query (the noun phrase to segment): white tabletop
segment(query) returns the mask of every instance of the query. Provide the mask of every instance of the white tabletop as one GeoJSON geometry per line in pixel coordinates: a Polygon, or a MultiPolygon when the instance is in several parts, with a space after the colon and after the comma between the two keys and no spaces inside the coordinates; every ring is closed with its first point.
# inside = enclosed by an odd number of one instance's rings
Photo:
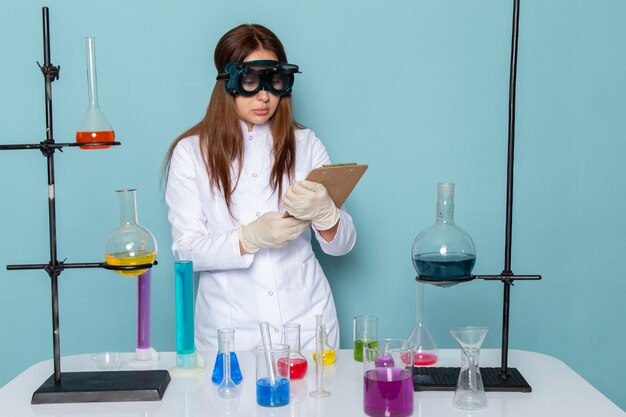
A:
{"type": "MultiPolygon", "coordinates": [[[[144,417],[153,416],[176,417],[254,416],[329,417],[365,416],[362,409],[362,364],[352,360],[352,350],[340,350],[334,365],[325,367],[325,387],[332,395],[322,399],[311,398],[309,391],[315,390],[315,368],[309,353],[304,352],[309,362],[309,370],[304,380],[292,381],[290,404],[277,408],[260,407],[256,404],[254,358],[251,352],[237,352],[244,377],[241,394],[234,400],[220,400],[210,378],[216,353],[202,353],[206,361],[205,373],[195,378],[173,378],[165,393],[162,401],[152,402],[61,404],[30,405],[32,393],[53,373],[52,361],[48,360],[34,365],[0,389],[0,415],[13,417],[30,416],[89,416],[144,417]]],[[[522,417],[561,416],[600,417],[626,416],[623,411],[562,362],[553,357],[537,353],[511,350],[509,354],[509,366],[518,368],[532,388],[532,393],[487,392],[488,408],[484,411],[468,413],[451,407],[453,392],[419,392],[414,394],[414,417],[476,416],[522,417]]],[[[62,357],[62,372],[94,371],[87,354],[62,357]]],[[[439,350],[439,366],[459,366],[460,350],[439,350]]],[[[500,366],[500,349],[484,349],[481,353],[481,366],[500,366]]],[[[161,352],[158,369],[168,369],[175,365],[175,352],[161,352]]],[[[134,354],[126,353],[121,369],[129,369],[127,364],[134,354]]]]}

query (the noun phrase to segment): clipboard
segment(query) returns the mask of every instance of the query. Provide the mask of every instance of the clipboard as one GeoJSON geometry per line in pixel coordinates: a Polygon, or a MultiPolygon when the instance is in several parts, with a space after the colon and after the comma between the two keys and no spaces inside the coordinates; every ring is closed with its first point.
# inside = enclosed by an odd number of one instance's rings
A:
{"type": "MultiPolygon", "coordinates": [[[[309,181],[321,183],[327,190],[329,195],[337,207],[341,208],[354,188],[368,168],[368,164],[346,163],[336,164],[327,165],[311,170],[305,179],[309,181]]],[[[286,211],[284,217],[290,216],[286,211]]]]}

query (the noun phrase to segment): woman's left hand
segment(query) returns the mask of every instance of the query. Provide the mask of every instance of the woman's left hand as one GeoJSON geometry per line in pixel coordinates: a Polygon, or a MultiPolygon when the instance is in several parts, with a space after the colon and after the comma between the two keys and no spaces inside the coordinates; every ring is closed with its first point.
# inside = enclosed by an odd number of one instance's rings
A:
{"type": "Polygon", "coordinates": [[[287,212],[292,216],[302,220],[311,220],[314,228],[321,231],[330,229],[338,223],[340,215],[339,211],[330,197],[325,187],[319,183],[306,180],[294,183],[287,191],[284,200],[284,205],[287,212]]]}

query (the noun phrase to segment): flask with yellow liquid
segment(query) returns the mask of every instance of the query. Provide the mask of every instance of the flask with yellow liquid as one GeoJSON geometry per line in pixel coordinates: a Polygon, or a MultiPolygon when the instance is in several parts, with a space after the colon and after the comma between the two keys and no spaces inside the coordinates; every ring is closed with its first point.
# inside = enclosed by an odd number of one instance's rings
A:
{"type": "MultiPolygon", "coordinates": [[[[322,357],[324,366],[330,365],[334,363],[336,359],[336,352],[328,343],[328,335],[324,329],[324,342],[323,353],[322,357]]],[[[316,362],[316,352],[313,352],[313,361],[316,362]]]]}
{"type": "MultiPolygon", "coordinates": [[[[116,191],[118,195],[120,207],[120,226],[108,236],[105,246],[105,260],[108,265],[117,266],[131,266],[153,264],[156,258],[157,250],[157,244],[155,238],[149,230],[138,224],[137,219],[136,196],[136,189],[122,189],[116,191]]],[[[124,276],[137,276],[143,274],[148,269],[136,269],[134,270],[116,270],[116,272],[124,276]]]]}

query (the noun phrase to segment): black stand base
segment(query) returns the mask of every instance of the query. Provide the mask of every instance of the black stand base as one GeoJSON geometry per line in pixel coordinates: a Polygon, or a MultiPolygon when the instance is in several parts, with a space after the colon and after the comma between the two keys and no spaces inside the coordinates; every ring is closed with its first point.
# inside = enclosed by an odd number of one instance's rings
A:
{"type": "Polygon", "coordinates": [[[73,372],[61,373],[61,380],[60,384],[55,384],[53,375],[45,381],[33,395],[31,404],[71,403],[94,402],[157,401],[161,400],[171,379],[168,370],[149,370],[147,371],[113,371],[91,372],[73,372]]]}
{"type": "MultiPolygon", "coordinates": [[[[414,367],[413,373],[414,383],[414,391],[455,391],[460,370],[458,367],[414,367]]],[[[533,390],[521,374],[516,368],[507,368],[507,377],[502,379],[500,367],[494,368],[489,367],[485,368],[481,367],[480,371],[485,391],[508,392],[524,392],[528,393],[533,390]]]]}

